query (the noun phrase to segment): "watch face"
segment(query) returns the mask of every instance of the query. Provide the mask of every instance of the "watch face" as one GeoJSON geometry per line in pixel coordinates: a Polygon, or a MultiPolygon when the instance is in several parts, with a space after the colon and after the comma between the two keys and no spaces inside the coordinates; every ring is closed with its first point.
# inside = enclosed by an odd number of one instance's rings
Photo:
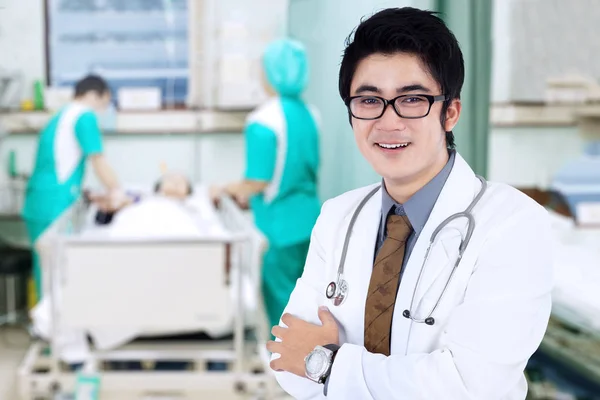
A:
{"type": "Polygon", "coordinates": [[[327,353],[321,350],[315,350],[308,356],[305,365],[307,374],[312,378],[316,379],[326,372],[328,365],[328,358],[327,353]]]}

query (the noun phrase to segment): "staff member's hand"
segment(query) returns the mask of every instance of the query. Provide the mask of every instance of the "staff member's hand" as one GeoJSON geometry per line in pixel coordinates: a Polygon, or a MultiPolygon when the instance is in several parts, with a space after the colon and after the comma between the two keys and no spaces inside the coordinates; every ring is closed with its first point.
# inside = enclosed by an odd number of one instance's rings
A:
{"type": "Polygon", "coordinates": [[[333,316],[326,307],[320,307],[318,315],[323,325],[316,325],[302,320],[289,314],[282,315],[282,321],[288,328],[278,326],[272,327],[272,334],[282,342],[268,341],[267,348],[270,352],[279,354],[282,356],[270,363],[271,368],[276,371],[286,371],[305,378],[305,357],[318,345],[339,344],[339,328],[333,316]]]}
{"type": "Polygon", "coordinates": [[[224,193],[225,192],[223,187],[215,185],[212,185],[209,189],[209,195],[211,202],[216,206],[220,205],[219,204],[219,200],[220,198],[224,193]]]}

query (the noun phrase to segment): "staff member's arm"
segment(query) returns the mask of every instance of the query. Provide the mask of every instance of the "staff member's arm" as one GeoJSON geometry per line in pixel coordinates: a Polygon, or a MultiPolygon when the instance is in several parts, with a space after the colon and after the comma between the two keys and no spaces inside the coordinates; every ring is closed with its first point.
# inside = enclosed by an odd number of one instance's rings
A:
{"type": "MultiPolygon", "coordinates": [[[[491,234],[480,253],[462,304],[454,310],[440,339],[441,346],[430,353],[384,356],[367,352],[362,345],[343,344],[335,358],[328,383],[328,397],[336,399],[358,398],[363,399],[502,399],[517,385],[529,358],[537,348],[543,337],[551,309],[552,269],[551,249],[553,241],[546,211],[540,208],[526,207],[517,211],[491,234]]],[[[307,385],[294,381],[288,374],[278,379],[285,389],[298,390],[298,398],[312,398],[317,394],[307,385]]],[[[312,302],[295,296],[290,303],[290,310],[301,318],[313,312],[312,302]]],[[[306,265],[309,271],[301,287],[311,287],[310,276],[320,265],[311,263],[306,265]]]]}
{"type": "Polygon", "coordinates": [[[109,164],[103,152],[103,147],[102,136],[96,116],[93,112],[86,112],[81,115],[76,124],[75,129],[77,138],[81,149],[84,156],[88,157],[97,178],[109,193],[109,197],[114,197],[121,194],[119,182],[113,169],[109,164]]]}
{"type": "Polygon", "coordinates": [[[220,193],[226,193],[230,195],[242,205],[246,205],[249,198],[264,191],[273,177],[276,162],[277,146],[277,142],[275,134],[272,130],[258,123],[252,123],[245,129],[246,153],[246,169],[244,179],[237,182],[231,183],[220,189],[214,189],[213,198],[217,198],[220,193]]]}
{"type": "Polygon", "coordinates": [[[94,154],[90,156],[90,161],[93,168],[95,174],[100,181],[107,190],[110,191],[118,190],[120,188],[118,180],[116,174],[108,162],[104,154],[94,154]]]}

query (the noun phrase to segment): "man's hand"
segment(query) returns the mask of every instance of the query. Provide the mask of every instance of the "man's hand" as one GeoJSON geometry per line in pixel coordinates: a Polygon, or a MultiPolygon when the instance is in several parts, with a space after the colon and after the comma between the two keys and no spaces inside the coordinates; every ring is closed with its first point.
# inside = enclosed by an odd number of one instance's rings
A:
{"type": "Polygon", "coordinates": [[[277,326],[273,327],[272,334],[282,342],[268,341],[267,348],[270,352],[280,354],[281,357],[272,361],[270,365],[273,370],[280,371],[286,371],[305,378],[305,365],[304,358],[318,345],[335,344],[339,344],[339,329],[337,323],[327,307],[320,307],[318,314],[322,324],[321,326],[306,322],[289,314],[283,314],[282,321],[288,328],[277,326]]]}

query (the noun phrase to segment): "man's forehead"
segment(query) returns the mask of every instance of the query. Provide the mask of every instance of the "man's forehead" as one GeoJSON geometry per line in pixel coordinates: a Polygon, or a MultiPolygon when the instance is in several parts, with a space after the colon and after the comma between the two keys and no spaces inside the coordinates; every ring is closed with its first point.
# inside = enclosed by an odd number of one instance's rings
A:
{"type": "Polygon", "coordinates": [[[417,91],[423,93],[431,93],[439,91],[439,85],[436,80],[432,77],[426,66],[415,56],[408,54],[401,53],[394,55],[374,54],[360,61],[353,76],[351,84],[351,93],[362,92],[380,93],[385,92],[394,92],[400,94],[413,92],[417,91]]]}

